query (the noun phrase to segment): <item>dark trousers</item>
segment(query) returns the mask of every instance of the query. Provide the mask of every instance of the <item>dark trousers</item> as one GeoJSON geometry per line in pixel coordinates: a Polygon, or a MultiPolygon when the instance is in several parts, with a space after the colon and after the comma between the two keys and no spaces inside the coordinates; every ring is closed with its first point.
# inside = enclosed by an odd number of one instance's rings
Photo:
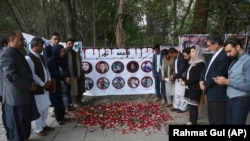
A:
{"type": "Polygon", "coordinates": [[[162,98],[166,99],[165,83],[162,79],[162,76],[161,71],[160,71],[156,73],[154,77],[155,79],[155,86],[156,94],[157,98],[162,98]]]}
{"type": "Polygon", "coordinates": [[[70,86],[69,89],[67,93],[67,97],[68,101],[66,105],[65,104],[66,107],[71,105],[72,103],[72,98],[70,92],[70,86]]]}
{"type": "Polygon", "coordinates": [[[190,123],[191,121],[192,125],[197,125],[198,115],[198,106],[194,105],[188,105],[189,111],[190,116],[189,114],[190,118],[189,116],[190,119],[190,123]]]}
{"type": "Polygon", "coordinates": [[[9,130],[6,124],[6,116],[4,110],[4,104],[2,104],[2,119],[3,125],[5,129],[6,133],[6,137],[7,139],[11,138],[9,137],[10,135],[9,134],[9,130]]]}
{"type": "Polygon", "coordinates": [[[226,101],[207,101],[208,118],[209,124],[214,125],[219,125],[226,124],[227,106],[227,105],[226,101]]]}
{"type": "Polygon", "coordinates": [[[250,109],[250,96],[246,96],[242,97],[237,97],[230,99],[228,99],[227,104],[227,124],[237,124],[242,125],[246,124],[247,117],[250,109]]]}
{"type": "Polygon", "coordinates": [[[86,90],[85,89],[85,79],[81,78],[83,79],[78,79],[77,82],[78,87],[76,88],[78,88],[77,101],[79,103],[81,103],[81,100],[83,96],[83,94],[86,90]]]}
{"type": "Polygon", "coordinates": [[[167,98],[166,99],[166,94],[165,81],[161,80],[161,92],[162,98],[166,100],[167,98]]]}
{"type": "Polygon", "coordinates": [[[6,123],[7,127],[9,130],[9,135],[11,141],[23,141],[29,138],[30,137],[31,129],[31,118],[30,104],[25,105],[21,106],[13,106],[6,104],[4,104],[4,112],[6,116],[6,123]]]}
{"type": "Polygon", "coordinates": [[[55,111],[55,115],[56,121],[64,121],[65,120],[64,115],[65,117],[65,108],[55,108],[54,111],[55,111]]]}

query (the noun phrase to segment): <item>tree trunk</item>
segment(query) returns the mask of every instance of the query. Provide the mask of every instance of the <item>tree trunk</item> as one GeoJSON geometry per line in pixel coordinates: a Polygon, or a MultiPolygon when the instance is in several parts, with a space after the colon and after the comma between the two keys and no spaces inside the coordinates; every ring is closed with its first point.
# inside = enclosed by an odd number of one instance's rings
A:
{"type": "Polygon", "coordinates": [[[25,23],[22,17],[21,16],[21,15],[15,4],[16,3],[12,3],[14,2],[10,0],[6,0],[6,2],[8,6],[9,7],[12,14],[12,15],[17,23],[19,27],[21,30],[22,31],[26,30],[25,29],[25,23]]]}
{"type": "Polygon", "coordinates": [[[177,39],[178,38],[178,34],[177,30],[178,32],[177,27],[177,1],[176,0],[172,0],[173,6],[172,11],[173,19],[172,17],[174,31],[173,35],[173,39],[177,39]]]}
{"type": "Polygon", "coordinates": [[[117,13],[115,19],[115,30],[116,40],[116,44],[118,48],[125,47],[125,33],[123,28],[124,16],[123,10],[124,0],[117,0],[118,6],[117,13]]]}
{"type": "Polygon", "coordinates": [[[165,16],[163,16],[162,31],[162,37],[161,42],[164,43],[165,43],[167,34],[166,26],[167,24],[167,3],[165,0],[164,3],[161,5],[164,7],[162,7],[164,14],[163,15],[165,16]]]}
{"type": "Polygon", "coordinates": [[[233,1],[231,0],[224,0],[224,5],[226,5],[222,11],[221,17],[220,24],[219,34],[222,35],[226,33],[228,27],[230,27],[231,23],[228,22],[228,20],[229,20],[232,13],[232,5],[233,1]]]}
{"type": "Polygon", "coordinates": [[[75,38],[74,22],[72,9],[70,0],[61,0],[63,11],[64,16],[66,21],[66,28],[67,34],[67,38],[75,38]]]}
{"type": "Polygon", "coordinates": [[[189,33],[194,34],[202,34],[206,33],[207,20],[209,4],[209,0],[196,0],[195,6],[194,9],[194,15],[191,28],[190,27],[189,33]]]}
{"type": "Polygon", "coordinates": [[[92,8],[93,12],[93,46],[95,49],[96,45],[96,12],[95,14],[96,10],[96,7],[95,0],[93,0],[93,10],[92,8]]]}
{"type": "Polygon", "coordinates": [[[45,25],[44,29],[46,30],[43,30],[43,35],[45,35],[48,39],[50,35],[49,32],[49,25],[47,13],[46,10],[47,12],[46,7],[46,1],[42,0],[39,2],[41,2],[41,6],[43,15],[45,17],[44,20],[44,24],[45,22],[44,27],[45,25]]]}
{"type": "Polygon", "coordinates": [[[146,15],[146,39],[145,37],[146,41],[145,41],[146,43],[144,44],[152,44],[154,37],[154,16],[153,12],[154,14],[154,9],[150,7],[153,6],[153,7],[155,6],[153,2],[149,1],[147,2],[146,3],[145,8],[147,9],[145,15],[146,13],[145,17],[146,15]]]}
{"type": "Polygon", "coordinates": [[[186,19],[190,11],[192,3],[193,3],[193,0],[190,0],[189,3],[188,7],[186,11],[186,12],[182,18],[180,22],[179,32],[177,33],[181,34],[182,33],[185,22],[186,19]]]}

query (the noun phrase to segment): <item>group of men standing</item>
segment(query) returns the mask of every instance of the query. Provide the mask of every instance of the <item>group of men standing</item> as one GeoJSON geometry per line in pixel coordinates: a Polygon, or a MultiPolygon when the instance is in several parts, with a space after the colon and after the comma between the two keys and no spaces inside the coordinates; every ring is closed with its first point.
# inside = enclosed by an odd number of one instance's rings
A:
{"type": "MultiPolygon", "coordinates": [[[[209,35],[207,38],[207,47],[212,54],[211,58],[208,58],[204,67],[201,72],[195,75],[200,75],[198,82],[197,89],[201,90],[206,95],[207,103],[207,111],[209,124],[246,124],[247,117],[250,110],[250,56],[245,51],[240,40],[235,38],[230,38],[223,42],[222,38],[218,35],[209,35]]],[[[176,86],[187,71],[188,66],[190,65],[190,61],[186,61],[183,57],[182,53],[179,50],[176,57],[170,54],[177,51],[171,47],[168,51],[169,57],[175,60],[169,67],[168,75],[164,74],[163,69],[160,68],[165,65],[162,61],[164,57],[160,52],[160,47],[157,43],[153,48],[155,52],[153,56],[153,75],[155,79],[156,101],[162,98],[162,105],[167,101],[169,106],[173,105],[172,111],[176,111],[180,113],[184,112],[188,107],[186,106],[185,93],[184,89],[188,90],[188,86],[176,86]],[[165,86],[174,84],[174,90],[169,90],[173,88],[165,86]]]]}
{"type": "MultiPolygon", "coordinates": [[[[34,37],[31,41],[31,50],[25,55],[20,52],[24,49],[25,40],[21,32],[15,31],[9,33],[6,38],[8,42],[2,42],[5,48],[1,50],[0,57],[0,72],[1,80],[0,87],[2,99],[3,123],[5,127],[7,139],[13,141],[28,141],[31,131],[31,121],[33,121],[34,130],[38,135],[43,136],[47,135],[47,132],[54,129],[46,125],[48,114],[48,107],[54,104],[51,99],[54,95],[48,91],[52,85],[51,79],[55,76],[51,75],[51,71],[47,65],[47,61],[52,57],[55,57],[55,64],[66,64],[65,70],[68,73],[57,85],[63,80],[68,84],[69,90],[69,95],[65,107],[75,105],[75,108],[81,101],[81,97],[84,90],[81,84],[84,75],[81,66],[81,62],[79,54],[73,51],[74,39],[68,39],[66,43],[66,51],[62,47],[58,46],[60,37],[58,33],[51,34],[50,45],[43,48],[44,42],[40,37],[34,37]],[[53,56],[57,51],[58,58],[53,56]],[[69,81],[67,76],[71,77],[69,81]]],[[[250,56],[245,52],[240,40],[234,38],[230,38],[224,42],[219,35],[209,35],[207,38],[207,47],[214,54],[206,63],[204,69],[200,72],[199,85],[197,88],[205,93],[207,98],[207,107],[209,124],[245,124],[247,116],[250,110],[250,56]]],[[[173,105],[172,111],[176,111],[180,113],[185,112],[187,108],[185,98],[185,86],[179,85],[180,80],[187,69],[186,69],[190,62],[184,59],[182,53],[171,47],[164,55],[169,54],[169,64],[167,73],[163,72],[163,57],[160,51],[160,46],[158,43],[154,48],[155,53],[153,57],[153,66],[152,71],[155,79],[156,101],[162,99],[163,105],[167,101],[169,105],[173,105]]],[[[65,123],[59,122],[60,126],[65,123]]],[[[57,111],[56,114],[62,114],[57,111]]]]}
{"type": "MultiPolygon", "coordinates": [[[[28,141],[31,133],[31,126],[33,125],[35,133],[40,136],[46,136],[48,132],[54,130],[54,128],[47,126],[48,109],[50,106],[54,108],[54,104],[51,100],[51,96],[55,95],[50,90],[52,86],[52,78],[51,71],[47,64],[48,59],[53,57],[53,52],[55,52],[52,48],[58,44],[59,44],[60,35],[57,33],[53,33],[50,40],[50,44],[44,48],[44,40],[39,37],[35,37],[30,41],[31,48],[27,54],[22,54],[25,44],[25,39],[22,34],[22,32],[14,31],[6,35],[2,43],[5,47],[1,49],[0,58],[1,90],[0,94],[2,99],[2,118],[4,126],[6,130],[6,136],[9,141],[28,141]]],[[[68,87],[69,86],[67,103],[63,106],[70,106],[75,107],[81,102],[82,94],[84,90],[81,86],[82,82],[81,81],[84,75],[81,68],[80,58],[79,54],[72,49],[74,43],[74,39],[67,39],[66,48],[61,50],[66,54],[63,60],[66,65],[66,70],[70,79],[60,80],[61,81],[69,82],[68,87]]]]}

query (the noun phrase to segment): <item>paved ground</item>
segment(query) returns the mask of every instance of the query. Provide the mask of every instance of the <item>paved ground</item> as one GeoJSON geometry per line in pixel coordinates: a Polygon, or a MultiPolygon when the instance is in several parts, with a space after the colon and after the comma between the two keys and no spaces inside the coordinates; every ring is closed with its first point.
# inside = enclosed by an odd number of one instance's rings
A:
{"type": "MultiPolygon", "coordinates": [[[[31,135],[31,139],[38,141],[153,141],[168,141],[168,133],[167,135],[166,127],[162,127],[161,131],[153,132],[150,135],[149,132],[153,130],[148,130],[139,132],[126,134],[122,134],[121,130],[113,129],[107,129],[103,130],[97,127],[84,127],[81,125],[79,125],[75,122],[66,123],[66,124],[62,126],[58,125],[54,118],[49,117],[48,124],[56,129],[48,134],[47,136],[41,137],[33,133],[31,135]]],[[[150,95],[144,95],[142,96],[129,96],[121,98],[117,96],[90,97],[85,98],[85,104],[102,103],[120,100],[125,101],[153,100],[153,97],[150,95]]],[[[187,122],[188,114],[186,113],[179,113],[173,112],[168,108],[169,113],[175,118],[173,121],[170,121],[166,124],[183,124],[187,122]]],[[[206,109],[204,105],[199,118],[198,124],[207,124],[206,109]]],[[[1,120],[0,123],[0,141],[6,141],[5,134],[1,120]]],[[[250,115],[248,119],[248,124],[250,124],[250,115]]]]}

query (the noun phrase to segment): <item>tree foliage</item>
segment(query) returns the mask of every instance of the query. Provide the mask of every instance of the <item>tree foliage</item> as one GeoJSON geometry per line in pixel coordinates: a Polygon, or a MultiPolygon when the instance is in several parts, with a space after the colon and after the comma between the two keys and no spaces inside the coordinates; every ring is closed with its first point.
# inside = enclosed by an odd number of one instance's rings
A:
{"type": "Polygon", "coordinates": [[[217,33],[223,35],[226,33],[247,33],[250,29],[250,0],[177,0],[107,0],[103,1],[95,0],[2,0],[0,3],[0,13],[1,17],[0,28],[0,34],[2,35],[12,30],[20,30],[23,32],[42,37],[48,38],[52,32],[56,32],[60,33],[63,41],[70,37],[83,41],[84,46],[95,47],[142,46],[150,46],[156,42],[165,45],[178,45],[178,35],[194,33],[201,34],[217,33]],[[121,1],[123,2],[122,15],[118,8],[121,1]],[[122,45],[118,45],[117,40],[122,39],[122,45]],[[116,34],[119,29],[121,34],[116,34]],[[121,39],[118,35],[122,35],[121,39]]]}

